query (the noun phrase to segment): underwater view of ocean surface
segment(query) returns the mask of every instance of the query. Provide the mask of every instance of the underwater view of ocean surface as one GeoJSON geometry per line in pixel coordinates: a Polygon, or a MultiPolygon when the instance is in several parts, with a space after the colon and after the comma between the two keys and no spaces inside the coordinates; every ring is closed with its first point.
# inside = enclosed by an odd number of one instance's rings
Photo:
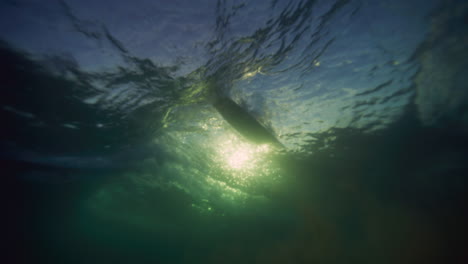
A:
{"type": "Polygon", "coordinates": [[[4,256],[0,263],[98,264],[273,263],[361,264],[468,263],[468,1],[462,0],[135,0],[0,0],[0,162],[4,256]]]}

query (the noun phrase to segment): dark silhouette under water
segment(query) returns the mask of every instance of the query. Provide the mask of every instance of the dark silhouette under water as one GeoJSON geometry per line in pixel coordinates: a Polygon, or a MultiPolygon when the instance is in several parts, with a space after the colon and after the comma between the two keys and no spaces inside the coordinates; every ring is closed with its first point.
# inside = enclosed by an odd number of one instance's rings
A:
{"type": "Polygon", "coordinates": [[[248,140],[254,143],[260,144],[269,143],[274,145],[281,146],[283,145],[263,126],[250,114],[240,106],[232,100],[226,97],[219,97],[213,105],[225,120],[237,131],[248,140]]]}

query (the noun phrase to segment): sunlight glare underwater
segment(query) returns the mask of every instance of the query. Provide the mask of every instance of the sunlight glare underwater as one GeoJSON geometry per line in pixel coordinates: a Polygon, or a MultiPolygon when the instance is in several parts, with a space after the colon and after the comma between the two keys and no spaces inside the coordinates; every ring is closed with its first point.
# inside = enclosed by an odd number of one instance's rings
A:
{"type": "Polygon", "coordinates": [[[246,183],[254,177],[259,176],[266,176],[275,172],[274,166],[272,166],[271,155],[274,149],[270,144],[261,144],[259,145],[248,142],[240,136],[233,133],[217,138],[214,142],[216,153],[216,163],[226,172],[232,177],[241,182],[246,183]]]}

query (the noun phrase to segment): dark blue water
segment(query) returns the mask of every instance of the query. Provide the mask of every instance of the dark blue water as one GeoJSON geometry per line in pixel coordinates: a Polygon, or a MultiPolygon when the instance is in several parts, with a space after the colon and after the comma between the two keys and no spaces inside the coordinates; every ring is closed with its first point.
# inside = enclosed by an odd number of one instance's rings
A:
{"type": "Polygon", "coordinates": [[[13,263],[467,263],[466,208],[468,136],[468,52],[468,4],[463,1],[358,1],[353,0],[319,1],[121,1],[66,1],[0,0],[0,141],[4,235],[13,263]]]}

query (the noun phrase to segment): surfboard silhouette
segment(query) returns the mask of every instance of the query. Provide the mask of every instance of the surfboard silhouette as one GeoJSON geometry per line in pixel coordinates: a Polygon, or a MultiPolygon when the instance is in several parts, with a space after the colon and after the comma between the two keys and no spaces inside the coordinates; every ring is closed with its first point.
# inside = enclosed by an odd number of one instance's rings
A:
{"type": "Polygon", "coordinates": [[[283,145],[263,126],[249,113],[231,99],[226,97],[219,97],[214,103],[213,105],[225,120],[238,132],[246,139],[253,143],[259,144],[263,144],[268,143],[279,146],[283,145]]]}

